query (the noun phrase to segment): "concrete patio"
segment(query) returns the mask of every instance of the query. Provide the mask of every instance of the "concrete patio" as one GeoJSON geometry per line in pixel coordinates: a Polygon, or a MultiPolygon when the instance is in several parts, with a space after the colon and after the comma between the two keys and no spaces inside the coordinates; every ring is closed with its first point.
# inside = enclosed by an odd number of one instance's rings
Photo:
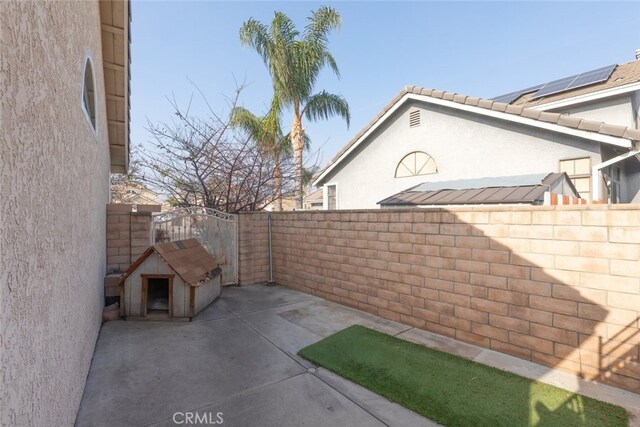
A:
{"type": "Polygon", "coordinates": [[[298,350],[348,326],[358,324],[469,358],[626,407],[632,414],[632,425],[637,425],[640,402],[636,394],[606,386],[583,381],[572,375],[386,320],[309,295],[285,288],[256,285],[242,288],[225,288],[220,299],[202,312],[190,323],[116,321],[105,324],[100,333],[77,419],[76,426],[171,426],[186,423],[184,413],[210,414],[213,422],[220,411],[225,425],[236,426],[337,426],[430,426],[434,423],[378,395],[313,365],[295,354],[298,350]]]}

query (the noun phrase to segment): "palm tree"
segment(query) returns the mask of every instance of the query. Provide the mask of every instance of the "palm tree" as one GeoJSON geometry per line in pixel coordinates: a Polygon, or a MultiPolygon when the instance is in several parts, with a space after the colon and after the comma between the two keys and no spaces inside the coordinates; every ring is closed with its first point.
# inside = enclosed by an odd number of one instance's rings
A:
{"type": "Polygon", "coordinates": [[[259,149],[265,150],[272,157],[274,164],[274,178],[275,206],[274,210],[278,211],[282,211],[282,189],[283,175],[281,165],[282,157],[290,152],[289,140],[282,133],[279,117],[280,111],[277,100],[274,98],[272,105],[268,113],[264,117],[259,117],[242,107],[235,107],[231,112],[231,118],[230,122],[232,126],[244,130],[258,145],[259,149]]]}
{"type": "Polygon", "coordinates": [[[296,174],[296,205],[302,208],[303,186],[302,177],[305,140],[304,128],[302,122],[303,117],[312,121],[338,116],[344,118],[348,126],[350,122],[350,115],[348,103],[342,96],[323,91],[313,94],[314,87],[321,70],[327,65],[339,77],[339,71],[334,58],[327,48],[329,31],[340,28],[341,18],[337,11],[330,7],[323,6],[312,13],[302,34],[296,30],[294,23],[283,12],[276,12],[270,27],[252,18],[243,23],[240,33],[241,44],[253,47],[262,58],[269,70],[273,81],[274,96],[282,107],[289,107],[294,112],[290,135],[291,146],[293,150],[296,174]]]}

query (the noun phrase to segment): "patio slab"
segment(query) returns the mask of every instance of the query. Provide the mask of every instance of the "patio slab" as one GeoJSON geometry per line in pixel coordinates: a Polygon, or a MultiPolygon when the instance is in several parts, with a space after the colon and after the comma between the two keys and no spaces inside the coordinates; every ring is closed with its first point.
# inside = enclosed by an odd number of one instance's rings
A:
{"type": "MultiPolygon", "coordinates": [[[[245,394],[237,395],[213,405],[191,410],[202,415],[212,413],[214,418],[220,411],[225,426],[259,426],[270,427],[311,425],[319,427],[352,426],[372,427],[384,426],[384,424],[311,374],[305,373],[245,394]]],[[[152,426],[162,427],[175,426],[176,424],[172,418],[152,426]]]]}
{"type": "Polygon", "coordinates": [[[227,287],[223,288],[224,294],[220,299],[220,304],[225,308],[236,314],[243,314],[272,308],[286,305],[298,302],[312,300],[321,301],[320,298],[290,289],[277,286],[270,286],[258,285],[256,286],[234,287],[227,287]]]}
{"type": "Polygon", "coordinates": [[[468,358],[625,407],[631,412],[631,426],[638,426],[640,401],[637,394],[580,379],[573,375],[384,319],[287,288],[256,286],[224,288],[221,297],[189,323],[126,321],[108,322],[101,330],[76,422],[76,426],[123,426],[176,425],[172,419],[175,412],[205,414],[223,412],[224,425],[239,426],[357,425],[436,426],[433,422],[370,391],[296,356],[299,350],[353,324],[358,324],[411,341],[468,358]]]}
{"type": "MultiPolygon", "coordinates": [[[[218,411],[223,413],[224,425],[238,426],[358,425],[435,425],[428,420],[363,388],[327,372],[306,371],[314,365],[296,355],[298,350],[354,323],[359,323],[391,333],[404,331],[407,327],[282,287],[251,286],[239,288],[224,288],[220,299],[208,307],[189,323],[129,321],[116,321],[105,324],[100,333],[76,422],[76,426],[126,426],[177,425],[173,419],[174,414],[187,412],[215,418],[218,411]],[[412,420],[412,424],[388,422],[389,413],[401,420],[412,420]],[[321,318],[326,318],[326,326],[322,325],[321,318]]],[[[179,414],[176,421],[184,421],[179,414]]]]}

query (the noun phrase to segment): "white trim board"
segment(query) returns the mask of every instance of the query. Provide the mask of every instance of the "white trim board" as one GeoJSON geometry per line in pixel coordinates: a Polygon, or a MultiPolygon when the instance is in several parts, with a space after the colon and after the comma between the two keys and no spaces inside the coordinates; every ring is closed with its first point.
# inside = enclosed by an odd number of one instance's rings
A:
{"type": "Polygon", "coordinates": [[[536,110],[543,111],[551,110],[564,107],[608,98],[640,90],[640,82],[636,82],[631,84],[603,90],[586,94],[576,96],[569,98],[540,105],[528,107],[536,110]]]}

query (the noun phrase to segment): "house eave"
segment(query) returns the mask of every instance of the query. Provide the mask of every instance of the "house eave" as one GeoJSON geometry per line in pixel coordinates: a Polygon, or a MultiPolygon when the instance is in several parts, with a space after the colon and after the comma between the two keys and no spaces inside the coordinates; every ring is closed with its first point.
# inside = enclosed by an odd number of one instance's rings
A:
{"type": "Polygon", "coordinates": [[[589,102],[596,101],[621,95],[637,91],[640,91],[640,82],[636,82],[628,85],[616,87],[577,96],[530,107],[530,108],[541,111],[546,111],[589,102]]]}
{"type": "Polygon", "coordinates": [[[129,69],[130,61],[129,37],[130,31],[130,4],[128,0],[101,0],[100,5],[100,12],[102,47],[102,56],[105,88],[107,117],[107,129],[109,144],[111,173],[127,173],[129,164],[129,129],[130,113],[129,109],[130,93],[130,73],[129,69]]]}

